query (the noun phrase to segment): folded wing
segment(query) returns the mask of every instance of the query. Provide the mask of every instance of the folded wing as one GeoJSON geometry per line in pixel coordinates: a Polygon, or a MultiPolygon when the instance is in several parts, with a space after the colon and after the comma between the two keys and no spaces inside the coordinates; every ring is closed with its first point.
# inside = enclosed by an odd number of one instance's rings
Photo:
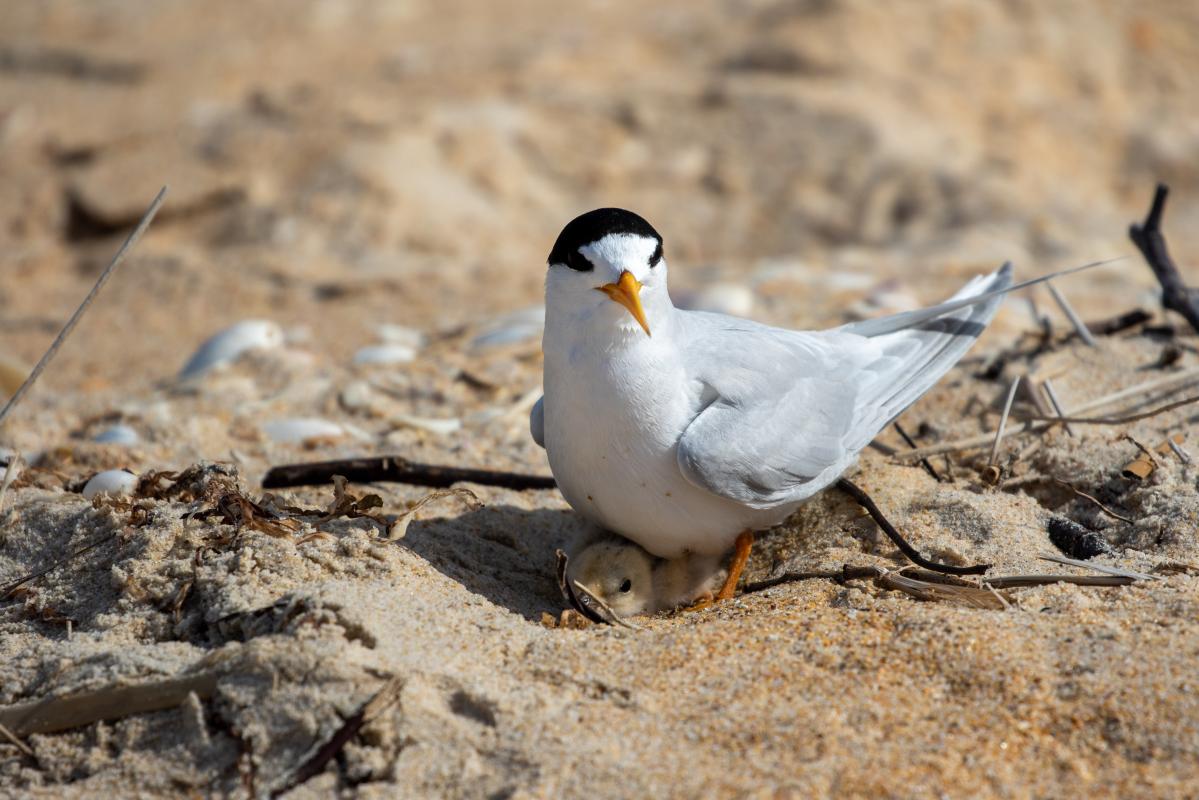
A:
{"type": "Polygon", "coordinates": [[[939,306],[819,332],[792,332],[707,314],[689,314],[687,326],[689,370],[704,387],[704,408],[684,432],[677,451],[678,465],[689,481],[712,492],[761,509],[806,499],[834,481],[881,429],[929,389],[956,363],[988,325],[1011,282],[1011,266],[1007,264],[991,275],[974,279],[949,301],[939,306]]]}

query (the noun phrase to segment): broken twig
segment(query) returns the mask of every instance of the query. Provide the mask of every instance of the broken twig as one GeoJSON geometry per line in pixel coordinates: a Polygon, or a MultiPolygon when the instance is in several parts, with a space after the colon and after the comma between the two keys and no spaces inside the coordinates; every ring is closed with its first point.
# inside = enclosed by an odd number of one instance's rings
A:
{"type": "Polygon", "coordinates": [[[556,489],[556,483],[552,477],[482,469],[462,468],[417,463],[395,456],[384,456],[277,466],[268,471],[262,482],[263,488],[280,488],[331,483],[335,475],[340,475],[355,483],[392,482],[436,488],[447,488],[457,483],[464,482],[518,490],[556,489]]]}
{"type": "Polygon", "coordinates": [[[1161,219],[1169,190],[1167,185],[1158,183],[1151,207],[1143,223],[1131,225],[1129,231],[1130,238],[1140,251],[1160,284],[1163,293],[1162,300],[1163,306],[1180,314],[1188,321],[1194,330],[1199,331],[1199,293],[1185,284],[1168,251],[1165,237],[1161,230],[1161,219]]]}

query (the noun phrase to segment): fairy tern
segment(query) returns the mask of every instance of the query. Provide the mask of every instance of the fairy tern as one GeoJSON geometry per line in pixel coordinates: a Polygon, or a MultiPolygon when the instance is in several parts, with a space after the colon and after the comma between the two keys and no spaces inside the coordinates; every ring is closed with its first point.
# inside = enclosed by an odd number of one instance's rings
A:
{"type": "Polygon", "coordinates": [[[601,208],[578,216],[562,229],[547,260],[543,395],[530,412],[533,439],[546,450],[553,475],[565,499],[583,517],[665,559],[736,552],[717,600],[731,597],[757,531],[779,524],[803,502],[834,482],[883,427],[926,392],[958,361],[990,322],[1006,292],[1045,278],[1013,286],[1011,264],[974,279],[945,304],[820,331],[791,331],[721,314],[675,308],[668,294],[663,238],[645,219],[625,209],[601,208]]]}

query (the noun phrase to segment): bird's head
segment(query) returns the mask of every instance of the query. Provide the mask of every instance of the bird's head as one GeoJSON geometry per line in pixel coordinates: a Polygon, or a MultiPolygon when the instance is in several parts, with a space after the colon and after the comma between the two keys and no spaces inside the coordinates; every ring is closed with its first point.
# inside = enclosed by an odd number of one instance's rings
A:
{"type": "Polygon", "coordinates": [[[646,220],[632,212],[615,208],[601,208],[586,213],[569,222],[560,233],[548,258],[547,293],[547,314],[563,314],[576,322],[609,323],[625,331],[651,336],[657,326],[665,322],[672,308],[667,291],[667,266],[664,258],[662,237],[646,220]]]}
{"type": "Polygon", "coordinates": [[[589,546],[571,558],[568,567],[567,578],[580,584],[622,617],[634,616],[656,610],[653,575],[653,557],[634,542],[604,539],[589,546]]]}

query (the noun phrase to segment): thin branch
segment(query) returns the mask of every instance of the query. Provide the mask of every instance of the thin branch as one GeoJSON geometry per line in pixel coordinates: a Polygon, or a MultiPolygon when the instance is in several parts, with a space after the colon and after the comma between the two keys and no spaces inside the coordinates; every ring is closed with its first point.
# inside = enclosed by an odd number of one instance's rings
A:
{"type": "Polygon", "coordinates": [[[931,571],[955,575],[984,574],[990,567],[989,563],[964,567],[941,564],[926,559],[911,545],[903,537],[886,518],[870,497],[861,489],[846,478],[839,478],[834,486],[847,494],[863,507],[905,556],[914,563],[931,571]]]}
{"type": "MultiPolygon", "coordinates": [[[[1072,413],[1085,413],[1155,390],[1163,390],[1164,395],[1189,387],[1199,380],[1199,368],[1191,368],[1172,375],[1153,379],[1118,391],[1083,404],[1074,409],[1072,413]]],[[[978,449],[993,441],[995,434],[991,432],[902,452],[897,452],[894,457],[908,459],[978,449]]],[[[1061,421],[1057,416],[1041,421],[1031,421],[1016,434],[1038,433],[1061,421]]],[[[1077,418],[1066,418],[1070,422],[1086,424],[1077,418]]]]}
{"type": "Polygon", "coordinates": [[[1129,231],[1130,238],[1140,251],[1160,284],[1163,292],[1162,301],[1164,307],[1177,312],[1183,316],[1195,330],[1199,332],[1199,294],[1185,284],[1168,251],[1165,237],[1161,230],[1160,224],[1169,189],[1165,184],[1157,184],[1151,207],[1143,223],[1131,225],[1129,231]]]}
{"type": "Polygon", "coordinates": [[[1060,479],[1054,478],[1055,482],[1071,490],[1075,495],[1080,496],[1092,502],[1105,514],[1110,517],[1129,524],[1135,524],[1134,520],[1116,513],[1106,506],[1096,498],[1089,494],[1078,489],[1068,482],[1060,479]]]}
{"type": "Polygon", "coordinates": [[[59,559],[46,568],[30,574],[11,582],[0,589],[0,600],[8,598],[18,588],[22,585],[43,576],[83,554],[115,538],[115,534],[109,534],[59,559]]]}
{"type": "Polygon", "coordinates": [[[113,273],[144,232],[159,209],[165,197],[167,189],[165,185],[159,192],[135,228],[127,238],[108,265],[102,272],[92,288],[23,383],[0,412],[0,426],[40,376],[113,273]]]}
{"type": "Polygon", "coordinates": [[[335,475],[342,475],[353,483],[394,482],[436,488],[447,488],[457,483],[466,482],[517,490],[536,490],[557,488],[553,477],[482,469],[460,468],[417,463],[395,456],[376,457],[294,464],[273,467],[264,476],[262,484],[264,489],[324,484],[331,483],[335,475]]]}
{"type": "Polygon", "coordinates": [[[1081,417],[1030,415],[1026,416],[1024,420],[1045,421],[1062,423],[1086,425],[1122,425],[1150,418],[1178,408],[1199,402],[1199,394],[1161,406],[1151,410],[1130,415],[1109,417],[1081,417]]]}
{"type": "MultiPolygon", "coordinates": [[[[911,449],[916,449],[917,446],[914,441],[903,428],[897,420],[892,424],[896,431],[911,449]]],[[[919,462],[924,469],[935,481],[939,482],[943,481],[941,477],[932,465],[927,458],[921,458],[919,462]]]]}

